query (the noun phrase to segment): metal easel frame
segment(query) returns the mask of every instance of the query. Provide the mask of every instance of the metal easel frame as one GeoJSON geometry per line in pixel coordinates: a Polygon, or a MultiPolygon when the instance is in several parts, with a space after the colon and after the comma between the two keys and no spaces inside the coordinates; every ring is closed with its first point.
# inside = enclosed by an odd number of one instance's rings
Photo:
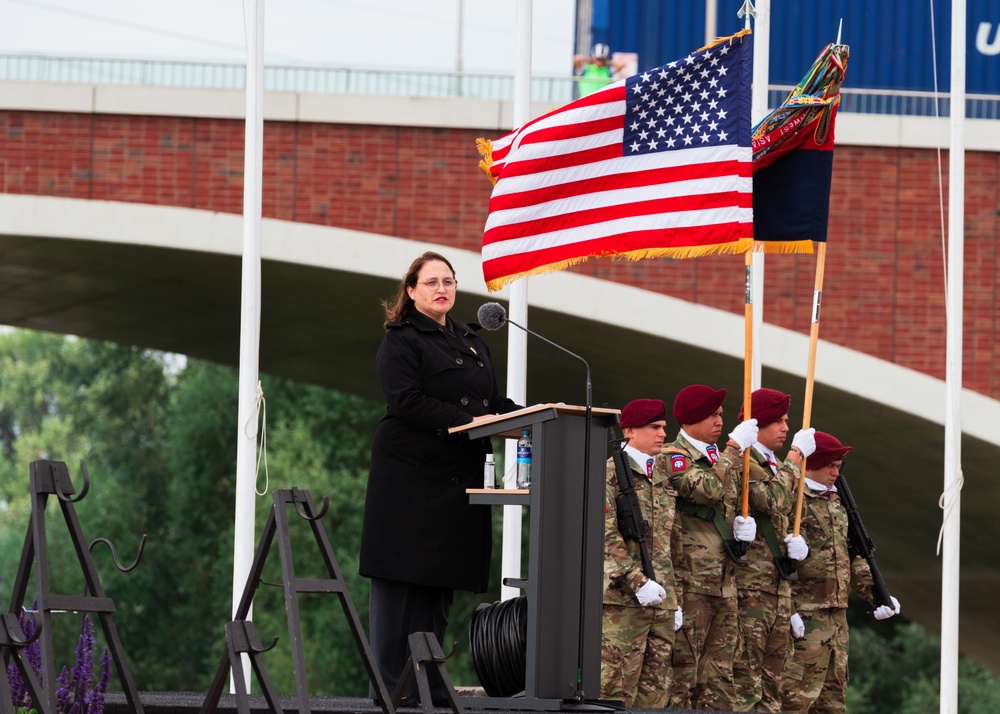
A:
{"type": "MultiPolygon", "coordinates": [[[[81,462],[84,484],[79,496],[71,498],[75,491],[65,462],[41,460],[30,463],[31,514],[7,616],[16,618],[23,606],[33,563],[35,572],[41,666],[41,674],[39,712],[55,711],[56,674],[53,649],[52,612],[95,613],[98,617],[124,693],[131,710],[139,714],[144,712],[112,615],[115,610],[114,601],[105,594],[73,504],[81,501],[90,489],[85,465],[81,462]],[[54,594],[50,587],[45,515],[49,495],[56,496],[84,576],[86,588],[83,596],[54,594]]],[[[9,656],[8,648],[4,646],[3,662],[7,664],[9,656]]]]}
{"type": "MultiPolygon", "coordinates": [[[[321,520],[328,510],[329,499],[325,497],[322,508],[318,513],[307,490],[282,489],[274,491],[272,507],[262,533],[236,614],[227,629],[228,641],[215,676],[201,709],[202,714],[215,713],[231,667],[237,680],[243,679],[242,660],[234,651],[261,653],[263,648],[251,641],[249,650],[234,646],[234,635],[246,631],[244,626],[257,589],[261,583],[261,577],[274,537],[278,536],[285,601],[299,714],[310,714],[311,707],[307,683],[305,656],[300,620],[298,597],[300,593],[333,593],[338,596],[370,679],[378,694],[382,709],[387,714],[396,714],[389,693],[374,661],[369,644],[343,578],[321,520]],[[297,515],[309,524],[330,579],[312,579],[296,578],[294,568],[287,510],[292,505],[297,515]],[[233,663],[240,663],[238,677],[233,663]]],[[[251,655],[252,663],[267,695],[270,684],[262,664],[251,655]]],[[[237,703],[240,714],[249,714],[249,703],[237,695],[237,703]]]]}

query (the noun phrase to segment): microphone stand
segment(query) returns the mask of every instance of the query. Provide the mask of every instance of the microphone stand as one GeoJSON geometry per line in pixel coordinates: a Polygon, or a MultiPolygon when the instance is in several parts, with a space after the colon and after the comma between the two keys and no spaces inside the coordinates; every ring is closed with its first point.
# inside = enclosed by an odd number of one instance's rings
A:
{"type": "MultiPolygon", "coordinates": [[[[586,582],[587,558],[587,507],[589,499],[590,463],[590,453],[592,422],[592,391],[591,370],[587,361],[581,356],[539,334],[504,317],[504,321],[515,326],[583,362],[586,369],[586,395],[585,412],[583,510],[582,529],[580,596],[580,613],[582,618],[585,601],[584,586],[586,582]]],[[[582,689],[582,680],[584,637],[583,628],[579,627],[578,635],[577,688],[573,698],[576,703],[585,702],[585,694],[582,689]]]]}

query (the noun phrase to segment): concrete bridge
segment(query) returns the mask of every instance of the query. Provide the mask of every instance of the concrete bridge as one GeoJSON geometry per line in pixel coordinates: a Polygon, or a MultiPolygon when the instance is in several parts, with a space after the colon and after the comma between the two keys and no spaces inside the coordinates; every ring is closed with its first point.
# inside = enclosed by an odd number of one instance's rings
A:
{"type": "MultiPolygon", "coordinates": [[[[236,91],[2,81],[0,88],[0,324],[110,340],[237,364],[239,331],[243,137],[243,96],[236,91]]],[[[442,251],[455,262],[461,286],[455,316],[470,321],[487,295],[477,256],[491,186],[476,166],[475,137],[499,136],[511,127],[511,107],[505,101],[292,93],[269,93],[265,101],[261,370],[379,399],[372,359],[382,334],[379,298],[387,297],[413,257],[429,247],[442,251]]],[[[935,630],[940,620],[940,562],[935,554],[943,473],[945,296],[937,149],[948,133],[942,119],[842,113],[839,118],[813,424],[854,446],[847,473],[879,549],[879,562],[906,615],[935,630]]],[[[591,262],[572,270],[529,280],[530,327],[587,358],[592,368],[594,403],[618,406],[637,396],[672,397],[692,381],[728,387],[727,426],[733,423],[742,397],[743,257],[716,257],[689,261],[591,262]]],[[[962,649],[999,673],[1000,659],[993,644],[1000,633],[1000,614],[991,602],[1000,584],[1000,566],[989,537],[1000,496],[1000,366],[998,338],[1000,135],[997,122],[975,121],[968,126],[965,268],[962,649]]],[[[814,269],[812,256],[767,256],[764,305],[763,384],[792,393],[792,425],[801,421],[814,269]]],[[[584,401],[584,374],[579,364],[540,342],[530,341],[527,402],[584,401]]],[[[488,335],[503,374],[505,333],[488,335]]]]}

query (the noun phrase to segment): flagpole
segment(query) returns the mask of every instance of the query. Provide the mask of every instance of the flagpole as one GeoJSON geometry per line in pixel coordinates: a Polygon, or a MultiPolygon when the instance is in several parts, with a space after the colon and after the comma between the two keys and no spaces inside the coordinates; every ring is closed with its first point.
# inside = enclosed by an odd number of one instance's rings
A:
{"type": "MultiPolygon", "coordinates": [[[[520,127],[530,119],[532,0],[518,0],[516,8],[516,47],[513,107],[513,128],[520,127]]],[[[523,506],[503,506],[501,582],[506,578],[521,579],[521,544],[523,506]]],[[[527,333],[522,330],[508,330],[507,394],[518,404],[526,404],[526,391],[527,333]]],[[[528,327],[528,277],[523,277],[511,283],[509,306],[510,319],[517,324],[528,327]]],[[[505,444],[504,472],[504,488],[515,488],[516,441],[508,439],[505,444]]],[[[501,601],[521,596],[521,592],[518,588],[501,585],[501,601]]]]}
{"type": "MultiPolygon", "coordinates": [[[[813,303],[806,375],[803,409],[802,430],[810,427],[815,377],[815,368],[819,329],[821,298],[825,271],[826,241],[819,242],[815,274],[813,303]]],[[[798,536],[800,532],[801,515],[807,459],[803,457],[800,467],[802,478],[798,479],[793,527],[793,535],[798,536]]]]}
{"type": "Polygon", "coordinates": [[[962,479],[961,458],[962,418],[961,401],[963,356],[964,224],[965,149],[964,144],[966,74],[966,9],[964,0],[955,0],[952,4],[951,61],[949,181],[947,288],[946,405],[944,464],[943,521],[941,534],[942,580],[940,703],[940,714],[955,714],[958,710],[958,681],[961,487],[962,479]]]}
{"type": "MultiPolygon", "coordinates": [[[[238,384],[238,414],[232,600],[232,617],[236,616],[251,567],[255,545],[255,495],[258,389],[260,314],[260,250],[262,186],[263,82],[263,24],[264,0],[244,0],[246,42],[245,133],[241,318],[238,384]]],[[[231,678],[230,690],[234,691],[234,683],[231,678]]]]}
{"type": "MultiPolygon", "coordinates": [[[[751,116],[754,127],[768,115],[769,56],[770,30],[770,10],[771,0],[757,0],[755,7],[751,5],[752,14],[754,18],[753,27],[754,48],[753,57],[753,77],[751,99],[751,116]]],[[[751,390],[762,386],[762,356],[761,343],[763,320],[765,255],[762,250],[754,250],[751,256],[752,264],[752,301],[755,307],[753,314],[753,328],[751,390]]]]}
{"type": "MultiPolygon", "coordinates": [[[[745,278],[746,282],[745,311],[744,396],[744,419],[751,419],[752,390],[761,385],[761,360],[760,337],[763,321],[764,254],[762,250],[750,249],[745,255],[745,278]]],[[[745,28],[750,29],[750,17],[754,18],[754,53],[751,101],[751,125],[755,126],[767,116],[767,95],[768,81],[770,0],[757,0],[756,8],[751,0],[745,0],[738,14],[744,19],[745,28]]],[[[743,464],[741,502],[741,515],[746,518],[749,512],[749,498],[750,450],[745,449],[743,455],[743,464]]]]}
{"type": "MultiPolygon", "coordinates": [[[[743,417],[746,421],[751,418],[752,393],[752,378],[753,330],[753,255],[756,251],[751,248],[745,252],[745,303],[744,386],[743,417]]],[[[749,494],[750,448],[745,448],[742,454],[741,512],[742,518],[747,518],[749,511],[748,498],[749,494]]]]}

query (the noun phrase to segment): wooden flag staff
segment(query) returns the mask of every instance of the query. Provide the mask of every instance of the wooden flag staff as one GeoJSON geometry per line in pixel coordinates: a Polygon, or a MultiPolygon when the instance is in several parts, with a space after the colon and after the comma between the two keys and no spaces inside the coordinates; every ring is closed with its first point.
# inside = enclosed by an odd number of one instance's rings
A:
{"type": "MultiPolygon", "coordinates": [[[[753,342],[752,264],[752,249],[745,252],[745,341],[743,418],[748,421],[751,417],[751,405],[753,362],[752,358],[753,342]]],[[[741,511],[742,518],[747,518],[749,511],[748,497],[749,491],[750,448],[743,450],[742,474],[741,511]]]]}
{"type": "MultiPolygon", "coordinates": [[[[810,428],[811,411],[815,376],[815,368],[819,326],[821,298],[824,274],[826,249],[826,242],[819,242],[815,278],[814,297],[807,367],[802,426],[802,430],[810,428]]],[[[801,515],[807,460],[804,456],[801,465],[801,477],[798,482],[793,529],[793,535],[798,536],[800,532],[801,515]]]]}

